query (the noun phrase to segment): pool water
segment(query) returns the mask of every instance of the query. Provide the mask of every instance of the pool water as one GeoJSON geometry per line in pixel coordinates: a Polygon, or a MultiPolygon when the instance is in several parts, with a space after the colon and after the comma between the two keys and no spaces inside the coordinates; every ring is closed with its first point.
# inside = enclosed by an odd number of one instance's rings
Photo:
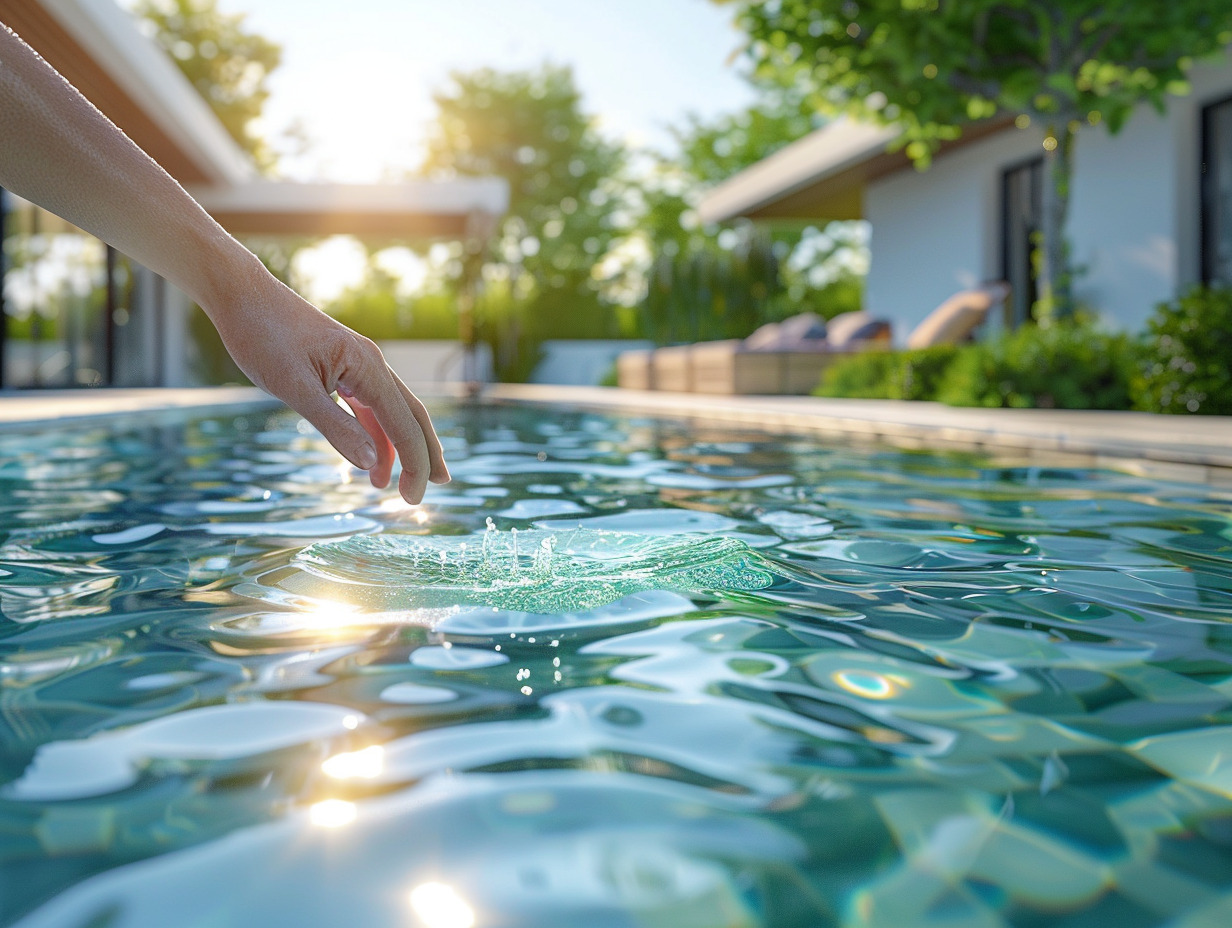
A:
{"type": "Polygon", "coordinates": [[[575,411],[476,405],[437,413],[454,479],[415,508],[372,488],[295,415],[262,407],[198,417],[150,417],[58,430],[0,432],[0,921],[32,926],[610,926],[1214,926],[1232,923],[1232,492],[1101,471],[1049,468],[972,456],[853,449],[842,444],[575,411]]]}

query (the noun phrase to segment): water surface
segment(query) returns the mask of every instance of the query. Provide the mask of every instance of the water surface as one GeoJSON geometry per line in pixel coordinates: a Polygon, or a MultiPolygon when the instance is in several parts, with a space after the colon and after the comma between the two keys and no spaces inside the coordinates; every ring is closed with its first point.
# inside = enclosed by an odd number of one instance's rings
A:
{"type": "Polygon", "coordinates": [[[1224,925],[1232,912],[1232,493],[1102,471],[1053,469],[973,456],[873,451],[733,430],[573,412],[474,407],[438,415],[455,479],[414,508],[371,488],[294,415],[266,411],[0,434],[0,920],[25,926],[389,925],[474,926],[1224,925]]]}

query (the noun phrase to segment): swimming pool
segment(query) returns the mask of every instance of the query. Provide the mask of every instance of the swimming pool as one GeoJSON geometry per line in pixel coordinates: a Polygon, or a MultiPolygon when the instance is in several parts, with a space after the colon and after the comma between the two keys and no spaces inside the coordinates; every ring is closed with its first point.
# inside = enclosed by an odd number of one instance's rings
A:
{"type": "Polygon", "coordinates": [[[1232,493],[1104,471],[1053,469],[979,457],[876,450],[673,421],[510,406],[458,406],[436,414],[455,478],[415,509],[371,488],[294,415],[266,409],[119,419],[68,429],[0,433],[0,923],[29,926],[383,925],[465,926],[1218,925],[1232,917],[1232,493]]]}

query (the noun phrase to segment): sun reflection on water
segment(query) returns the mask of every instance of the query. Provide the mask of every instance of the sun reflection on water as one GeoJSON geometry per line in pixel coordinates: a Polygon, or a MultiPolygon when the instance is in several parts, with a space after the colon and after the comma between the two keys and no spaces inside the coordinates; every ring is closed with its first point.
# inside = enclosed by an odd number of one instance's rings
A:
{"type": "Polygon", "coordinates": [[[313,804],[309,810],[310,821],[317,826],[327,828],[338,828],[354,823],[357,813],[355,804],[344,800],[336,799],[328,799],[313,804]]]}
{"type": "Polygon", "coordinates": [[[384,769],[385,751],[381,745],[374,745],[358,751],[340,753],[329,758],[322,763],[322,772],[335,779],[372,779],[378,777],[384,769]]]}
{"type": "Polygon", "coordinates": [[[886,675],[866,670],[845,670],[835,672],[832,678],[837,685],[844,690],[860,697],[875,699],[891,699],[910,684],[899,676],[886,675]]]}
{"type": "Polygon", "coordinates": [[[434,881],[429,881],[416,886],[409,894],[411,907],[425,928],[472,928],[475,924],[474,911],[452,886],[434,881]]]}

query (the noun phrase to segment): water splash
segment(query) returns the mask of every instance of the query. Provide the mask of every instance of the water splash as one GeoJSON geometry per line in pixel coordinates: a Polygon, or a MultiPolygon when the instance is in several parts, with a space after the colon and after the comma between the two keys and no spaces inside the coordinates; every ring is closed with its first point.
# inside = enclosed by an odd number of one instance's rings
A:
{"type": "Polygon", "coordinates": [[[384,610],[462,605],[482,605],[541,614],[553,614],[603,606],[630,594],[654,589],[691,593],[705,591],[756,591],[768,587],[775,577],[771,564],[739,540],[718,536],[687,535],[655,536],[580,529],[565,533],[535,530],[500,534],[490,522],[477,547],[472,536],[418,536],[391,534],[353,537],[344,541],[313,544],[298,552],[291,566],[296,569],[278,580],[279,587],[296,594],[350,601],[364,607],[384,610]]]}

